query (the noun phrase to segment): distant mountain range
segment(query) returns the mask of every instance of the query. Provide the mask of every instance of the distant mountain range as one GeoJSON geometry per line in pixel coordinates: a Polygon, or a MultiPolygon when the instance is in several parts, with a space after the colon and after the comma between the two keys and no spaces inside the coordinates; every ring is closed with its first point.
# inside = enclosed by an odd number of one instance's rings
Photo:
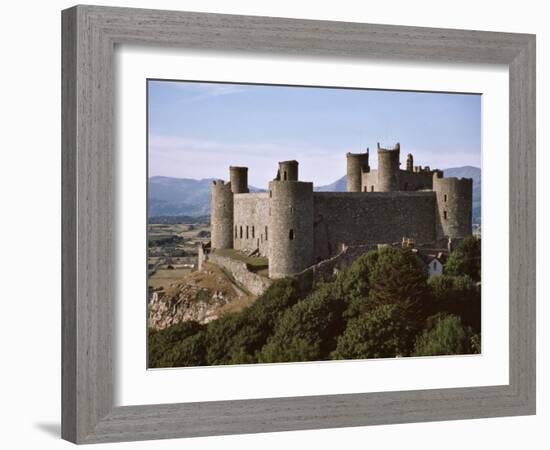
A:
{"type": "MultiPolygon", "coordinates": [[[[190,216],[195,217],[210,215],[210,191],[213,178],[203,179],[198,180],[186,178],[178,178],[159,176],[154,176],[149,178],[148,189],[148,216],[190,216]]],[[[264,190],[249,185],[250,192],[260,192],[264,190]]]]}
{"type": "MultiPolygon", "coordinates": [[[[212,179],[202,179],[176,178],[159,176],[149,177],[148,194],[148,216],[172,216],[183,215],[195,217],[210,215],[210,188],[212,179]]],[[[473,179],[473,223],[481,223],[481,172],[479,168],[471,166],[444,169],[444,175],[450,177],[464,177],[473,179]]],[[[314,191],[325,192],[346,192],[347,178],[345,175],[328,185],[314,187],[314,191]]],[[[260,192],[265,190],[249,185],[250,192],[260,192]]]]}

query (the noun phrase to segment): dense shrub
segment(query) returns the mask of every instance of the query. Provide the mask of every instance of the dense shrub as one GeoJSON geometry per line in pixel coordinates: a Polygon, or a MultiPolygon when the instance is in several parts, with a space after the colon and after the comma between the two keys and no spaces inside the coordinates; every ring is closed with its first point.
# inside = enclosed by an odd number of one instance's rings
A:
{"type": "Polygon", "coordinates": [[[263,362],[306,361],[329,359],[330,352],[335,349],[337,337],[342,333],[345,324],[343,314],[347,304],[335,294],[332,284],[323,284],[306,298],[287,310],[278,321],[273,334],[269,339],[267,345],[260,351],[259,360],[263,362]]]}
{"type": "Polygon", "coordinates": [[[267,290],[249,307],[237,314],[227,315],[209,324],[207,332],[207,358],[208,364],[235,364],[256,362],[258,352],[266,342],[268,337],[272,332],[277,320],[288,308],[296,303],[302,294],[295,281],[289,278],[277,281],[267,290]]]}
{"type": "Polygon", "coordinates": [[[379,358],[401,356],[409,356],[414,336],[414,325],[408,320],[404,311],[399,305],[392,305],[386,304],[378,307],[369,313],[357,318],[350,320],[343,334],[339,337],[336,350],[332,354],[333,359],[356,359],[379,358]]]}
{"type": "Polygon", "coordinates": [[[480,326],[481,312],[480,291],[472,276],[479,272],[479,241],[465,239],[452,255],[445,268],[448,274],[428,280],[426,271],[415,254],[409,250],[391,247],[370,251],[359,257],[350,267],[341,270],[333,282],[315,284],[310,291],[304,292],[292,278],[275,281],[252,305],[238,313],[228,314],[203,326],[195,322],[184,322],[161,331],[149,331],[149,367],[163,367],[338,359],[393,357],[398,356],[479,353],[481,347],[480,326]]]}
{"type": "Polygon", "coordinates": [[[164,330],[148,330],[148,347],[149,367],[153,368],[162,367],[171,367],[175,365],[175,347],[179,345],[189,337],[194,335],[204,329],[204,326],[194,321],[185,321],[172,326],[164,330]]]}
{"type": "Polygon", "coordinates": [[[449,355],[467,354],[479,352],[478,347],[479,338],[470,327],[464,326],[461,321],[460,316],[439,314],[430,319],[433,324],[430,328],[423,331],[418,337],[416,341],[414,353],[415,356],[426,356],[449,355]]]}
{"type": "Polygon", "coordinates": [[[464,239],[450,255],[444,266],[444,270],[445,274],[454,276],[467,275],[475,281],[481,281],[481,240],[475,238],[471,236],[464,239]]]}
{"type": "Polygon", "coordinates": [[[433,302],[431,314],[435,314],[439,312],[444,312],[460,316],[463,324],[471,327],[477,332],[481,332],[481,294],[480,289],[474,281],[467,275],[456,276],[446,275],[432,277],[428,283],[431,289],[433,298],[433,302]]]}
{"type": "Polygon", "coordinates": [[[203,366],[207,364],[206,356],[205,331],[201,330],[198,333],[188,337],[179,342],[176,343],[165,352],[159,362],[158,367],[178,367],[203,366]]]}

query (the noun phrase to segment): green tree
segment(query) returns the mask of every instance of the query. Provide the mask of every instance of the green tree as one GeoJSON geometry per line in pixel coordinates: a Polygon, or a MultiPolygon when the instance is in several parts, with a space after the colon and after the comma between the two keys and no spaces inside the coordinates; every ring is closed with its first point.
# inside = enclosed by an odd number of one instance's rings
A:
{"type": "Polygon", "coordinates": [[[348,267],[340,271],[335,279],[332,283],[334,295],[342,299],[347,305],[344,317],[347,320],[358,316],[367,310],[369,306],[368,301],[368,297],[370,289],[370,269],[375,266],[378,259],[378,253],[375,249],[364,254],[359,257],[348,267]]]}
{"type": "Polygon", "coordinates": [[[475,281],[481,281],[481,240],[480,240],[472,236],[465,238],[450,255],[444,266],[444,273],[453,276],[467,275],[475,281]]]}
{"type": "Polygon", "coordinates": [[[281,317],[275,327],[274,332],[259,354],[259,362],[309,361],[329,359],[331,351],[336,347],[336,340],[343,330],[345,325],[343,314],[347,303],[336,295],[332,284],[327,283],[321,285],[306,298],[287,310],[281,317]]]}
{"type": "Polygon", "coordinates": [[[440,312],[444,312],[456,315],[460,317],[464,325],[472,327],[477,332],[481,332],[481,295],[479,286],[467,275],[456,276],[446,275],[436,276],[429,279],[428,284],[432,291],[433,303],[431,315],[440,312]]]}
{"type": "Polygon", "coordinates": [[[370,306],[375,307],[385,304],[397,304],[405,311],[409,318],[415,320],[418,326],[423,322],[431,304],[430,291],[427,284],[428,273],[421,264],[416,254],[408,250],[391,247],[386,247],[379,250],[376,264],[370,269],[369,278],[370,291],[369,296],[370,306]]]}
{"type": "Polygon", "coordinates": [[[430,328],[425,330],[417,337],[415,345],[414,356],[428,356],[447,355],[470,354],[476,352],[475,343],[479,338],[470,327],[462,325],[460,317],[453,315],[448,315],[440,314],[429,319],[433,324],[430,328]]]}
{"type": "Polygon", "coordinates": [[[378,307],[370,312],[349,321],[344,333],[339,337],[336,349],[332,354],[333,359],[356,359],[379,358],[402,356],[408,356],[413,342],[415,327],[407,318],[402,308],[396,304],[386,304],[378,307]]]}

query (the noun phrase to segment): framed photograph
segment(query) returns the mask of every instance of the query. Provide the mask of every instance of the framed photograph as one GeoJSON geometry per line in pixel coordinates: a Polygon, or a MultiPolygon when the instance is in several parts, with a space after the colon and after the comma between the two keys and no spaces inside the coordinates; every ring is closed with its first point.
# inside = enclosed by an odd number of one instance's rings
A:
{"type": "Polygon", "coordinates": [[[63,162],[62,436],[70,442],[85,443],[170,438],[535,414],[535,39],[534,35],[87,6],[76,6],[62,12],[63,162]]]}

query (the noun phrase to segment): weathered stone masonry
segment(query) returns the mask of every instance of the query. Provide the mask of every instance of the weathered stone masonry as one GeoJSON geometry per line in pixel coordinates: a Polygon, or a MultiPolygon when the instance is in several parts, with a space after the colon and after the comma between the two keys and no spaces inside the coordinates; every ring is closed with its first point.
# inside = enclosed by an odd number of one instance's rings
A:
{"type": "Polygon", "coordinates": [[[313,183],[298,181],[298,161],[280,161],[276,177],[269,183],[268,192],[248,193],[247,167],[230,167],[230,184],[217,179],[212,186],[212,250],[230,248],[246,251],[255,251],[269,259],[269,278],[279,278],[299,273],[312,266],[337,255],[346,247],[398,242],[404,237],[412,238],[419,243],[433,243],[450,239],[460,239],[471,234],[472,194],[472,179],[443,178],[442,171],[413,165],[413,155],[407,155],[406,170],[400,169],[400,145],[387,149],[378,146],[378,170],[370,170],[368,153],[347,154],[347,192],[313,192],[313,183]]]}

